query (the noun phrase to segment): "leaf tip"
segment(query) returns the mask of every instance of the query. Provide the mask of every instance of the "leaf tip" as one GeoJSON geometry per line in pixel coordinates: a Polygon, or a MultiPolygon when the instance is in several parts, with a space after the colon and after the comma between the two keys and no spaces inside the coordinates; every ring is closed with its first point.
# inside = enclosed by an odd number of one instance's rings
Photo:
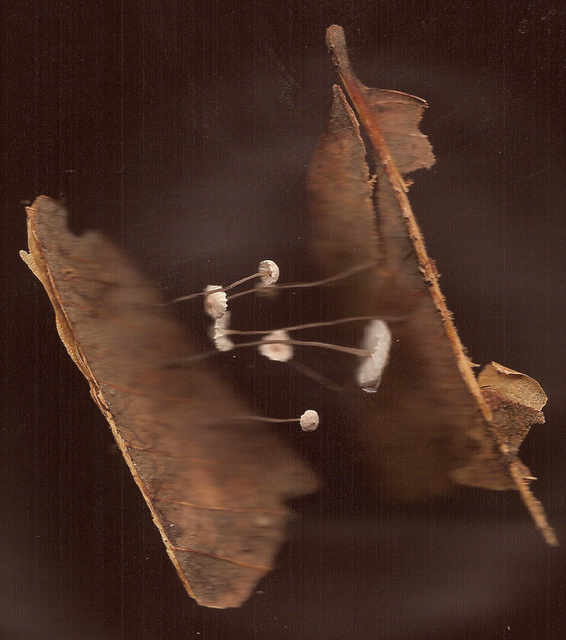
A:
{"type": "Polygon", "coordinates": [[[340,25],[333,24],[327,28],[326,33],[326,43],[329,49],[331,49],[336,46],[346,46],[345,35],[344,29],[340,25]]]}
{"type": "Polygon", "coordinates": [[[346,39],[344,29],[338,25],[331,25],[326,32],[326,43],[328,50],[332,53],[334,64],[338,67],[345,69],[349,66],[349,61],[347,53],[346,39]]]}

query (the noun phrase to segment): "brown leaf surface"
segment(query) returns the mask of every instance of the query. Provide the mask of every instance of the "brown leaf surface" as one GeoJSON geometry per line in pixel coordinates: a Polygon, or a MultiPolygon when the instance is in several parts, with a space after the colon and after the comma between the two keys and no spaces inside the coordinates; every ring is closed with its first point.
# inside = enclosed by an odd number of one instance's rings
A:
{"type": "Polygon", "coordinates": [[[59,334],[71,356],[90,384],[91,394],[108,421],[126,461],[146,501],[164,541],[168,553],[190,595],[201,605],[220,608],[240,606],[249,596],[259,579],[271,569],[276,552],[284,539],[289,513],[284,500],[317,490],[318,482],[312,471],[277,439],[265,424],[244,419],[228,420],[231,416],[249,415],[249,409],[205,364],[196,361],[190,369],[163,368],[158,363],[196,354],[183,329],[158,303],[162,302],[154,289],[113,244],[93,231],[78,238],[67,230],[67,212],[60,203],[42,196],[27,210],[29,253],[20,254],[43,284],[54,306],[59,334]]]}
{"type": "MultiPolygon", "coordinates": [[[[363,426],[358,429],[374,468],[379,489],[399,499],[414,499],[444,492],[457,483],[493,489],[518,489],[549,544],[557,544],[553,530],[547,525],[542,508],[527,488],[532,475],[517,458],[516,451],[529,426],[520,426],[510,441],[506,430],[517,417],[518,406],[525,407],[521,419],[540,423],[541,413],[521,396],[513,409],[494,400],[494,391],[479,386],[439,287],[435,264],[427,255],[423,238],[410,207],[403,175],[418,168],[431,166],[434,160],[428,139],[417,129],[425,102],[405,94],[366,88],[355,76],[348,60],[343,30],[335,25],[327,30],[327,42],[346,91],[371,144],[368,154],[361,137],[358,120],[339,87],[335,87],[331,117],[309,168],[308,180],[311,214],[313,254],[324,278],[374,259],[375,267],[334,289],[337,303],[353,315],[397,318],[389,324],[393,339],[390,360],[377,393],[359,399],[365,406],[363,426]],[[370,177],[368,155],[376,173],[370,177]]],[[[500,382],[495,392],[508,401],[500,382]]]]}

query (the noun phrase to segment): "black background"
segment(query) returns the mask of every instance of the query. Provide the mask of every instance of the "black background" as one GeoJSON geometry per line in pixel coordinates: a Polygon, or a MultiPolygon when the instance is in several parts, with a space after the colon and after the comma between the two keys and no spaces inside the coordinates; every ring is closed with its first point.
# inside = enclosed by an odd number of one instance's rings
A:
{"type": "MultiPolygon", "coordinates": [[[[564,565],[566,480],[563,463],[565,444],[565,170],[564,127],[566,14],[564,2],[413,2],[400,0],[344,1],[63,1],[14,2],[4,7],[2,52],[3,140],[2,158],[3,406],[0,483],[2,492],[0,634],[10,640],[178,640],[345,640],[352,638],[479,640],[566,639],[564,565]],[[387,505],[369,495],[345,415],[332,409],[316,433],[289,435],[319,469],[327,485],[321,493],[297,502],[299,517],[273,571],[241,609],[221,611],[199,608],[183,591],[144,504],[81,377],[58,341],[47,295],[17,255],[26,245],[23,202],[42,194],[66,198],[74,231],[97,228],[123,245],[170,296],[196,291],[210,283],[226,283],[253,272],[260,259],[276,259],[286,281],[308,279],[304,182],[306,167],[328,116],[335,74],[323,41],[327,25],[343,24],[356,70],[365,84],[404,91],[426,98],[430,106],[421,126],[433,144],[438,164],[416,174],[411,199],[463,341],[476,363],[493,360],[537,378],[549,396],[546,425],[532,429],[521,455],[539,480],[533,485],[562,541],[562,549],[547,549],[515,494],[463,489],[450,498],[419,505],[387,505]]],[[[328,396],[288,370],[240,353],[220,365],[224,374],[236,380],[258,411],[292,416],[328,396]]],[[[240,327],[324,316],[319,304],[299,295],[278,303],[239,306],[240,327]]],[[[187,307],[178,312],[203,341],[204,325],[187,307]]]]}

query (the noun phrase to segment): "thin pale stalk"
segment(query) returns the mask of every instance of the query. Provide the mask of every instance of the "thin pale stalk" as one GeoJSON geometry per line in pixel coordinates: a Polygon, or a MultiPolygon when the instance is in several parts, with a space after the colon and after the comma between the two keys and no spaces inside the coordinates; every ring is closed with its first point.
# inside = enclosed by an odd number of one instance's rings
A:
{"type": "MultiPolygon", "coordinates": [[[[318,281],[306,283],[293,283],[285,285],[268,285],[266,288],[278,291],[284,289],[307,288],[325,285],[347,278],[369,268],[375,267],[375,261],[371,261],[352,268],[340,273],[318,281]]],[[[258,292],[255,288],[229,296],[228,299],[231,300],[251,293],[258,292]]]]}

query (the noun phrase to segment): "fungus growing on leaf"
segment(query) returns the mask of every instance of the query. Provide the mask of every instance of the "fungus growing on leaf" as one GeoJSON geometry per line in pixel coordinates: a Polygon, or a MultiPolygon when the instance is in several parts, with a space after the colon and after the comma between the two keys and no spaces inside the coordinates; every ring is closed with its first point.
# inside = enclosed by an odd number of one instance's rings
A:
{"type": "Polygon", "coordinates": [[[367,393],[374,393],[378,388],[381,381],[382,373],[389,360],[389,353],[391,345],[391,334],[386,322],[380,319],[374,319],[366,327],[362,344],[362,348],[371,352],[370,356],[364,358],[358,369],[357,378],[359,384],[367,393]]]}
{"type": "Polygon", "coordinates": [[[259,263],[259,272],[261,280],[264,286],[269,286],[274,284],[278,281],[279,275],[279,269],[276,263],[271,260],[265,260],[259,263]]]}
{"type": "Polygon", "coordinates": [[[261,338],[264,344],[260,344],[258,348],[261,354],[274,361],[285,362],[289,360],[293,357],[293,347],[288,343],[289,339],[289,334],[285,331],[281,330],[277,330],[261,338]]]}
{"type": "Polygon", "coordinates": [[[231,313],[227,310],[224,315],[216,320],[210,331],[211,337],[218,351],[231,351],[235,346],[232,340],[227,336],[231,313]]]}
{"type": "Polygon", "coordinates": [[[208,285],[204,291],[205,298],[204,299],[204,308],[206,313],[214,319],[217,320],[225,314],[227,309],[227,296],[220,285],[208,285]]]}
{"type": "Polygon", "coordinates": [[[300,424],[303,431],[314,431],[318,427],[319,421],[319,417],[317,412],[313,410],[307,410],[302,415],[300,419],[300,424]]]}

